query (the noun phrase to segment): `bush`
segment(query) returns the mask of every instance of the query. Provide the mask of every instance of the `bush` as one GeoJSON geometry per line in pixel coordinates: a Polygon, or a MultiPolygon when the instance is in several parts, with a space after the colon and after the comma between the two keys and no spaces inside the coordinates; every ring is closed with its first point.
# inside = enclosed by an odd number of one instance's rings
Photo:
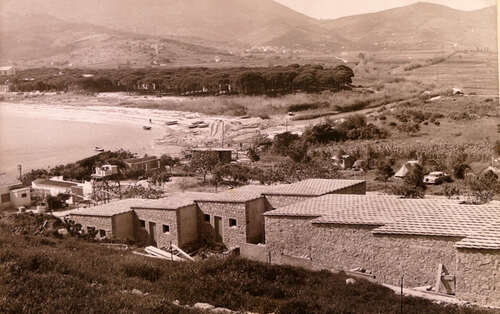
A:
{"type": "Polygon", "coordinates": [[[122,265],[122,270],[124,274],[128,277],[137,277],[151,282],[155,282],[161,278],[163,271],[159,267],[150,264],[142,263],[127,263],[122,265]]]}

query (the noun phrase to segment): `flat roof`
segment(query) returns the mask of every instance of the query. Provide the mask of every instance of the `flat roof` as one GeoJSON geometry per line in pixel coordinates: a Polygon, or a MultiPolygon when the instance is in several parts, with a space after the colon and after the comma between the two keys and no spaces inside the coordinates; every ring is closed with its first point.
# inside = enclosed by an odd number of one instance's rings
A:
{"type": "Polygon", "coordinates": [[[319,196],[323,195],[337,191],[360,184],[366,182],[362,180],[349,180],[327,179],[309,179],[290,184],[284,184],[275,186],[271,188],[264,192],[265,195],[278,195],[301,196],[319,196]]]}
{"type": "Polygon", "coordinates": [[[202,152],[207,151],[214,151],[218,152],[222,151],[227,152],[231,152],[235,151],[233,149],[223,148],[192,148],[191,151],[198,151],[202,152]]]}
{"type": "Polygon", "coordinates": [[[33,182],[38,185],[46,185],[60,187],[64,187],[68,188],[73,187],[79,185],[76,183],[64,181],[60,181],[47,179],[36,179],[38,180],[34,180],[33,182]]]}
{"type": "Polygon", "coordinates": [[[500,249],[500,202],[493,202],[483,205],[469,205],[461,204],[457,201],[445,199],[403,199],[393,196],[341,195],[330,194],[293,204],[265,213],[264,216],[303,217],[312,217],[312,224],[329,224],[374,226],[373,234],[459,237],[464,239],[456,242],[456,248],[489,249],[500,249]]]}

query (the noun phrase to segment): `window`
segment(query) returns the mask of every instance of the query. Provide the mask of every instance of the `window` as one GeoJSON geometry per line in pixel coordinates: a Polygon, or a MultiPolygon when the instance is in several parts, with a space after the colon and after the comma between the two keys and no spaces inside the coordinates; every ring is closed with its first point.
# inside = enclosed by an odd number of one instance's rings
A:
{"type": "Polygon", "coordinates": [[[27,193],[22,193],[21,196],[21,198],[26,198],[27,197],[27,193]]]}
{"type": "Polygon", "coordinates": [[[2,194],[1,197],[1,203],[2,203],[10,202],[10,194],[8,193],[6,194],[2,194]]]}
{"type": "Polygon", "coordinates": [[[99,233],[100,237],[106,237],[106,231],[101,229],[100,231],[99,229],[99,233]]]}
{"type": "Polygon", "coordinates": [[[143,220],[139,220],[140,226],[140,227],[145,228],[145,221],[143,220]]]}
{"type": "Polygon", "coordinates": [[[204,216],[204,221],[209,223],[210,221],[210,215],[206,214],[204,216]]]}
{"type": "Polygon", "coordinates": [[[163,233],[169,233],[170,232],[170,228],[169,225],[163,225],[163,233]]]}
{"type": "Polygon", "coordinates": [[[237,225],[237,220],[235,219],[230,218],[229,221],[229,226],[232,227],[236,227],[237,225]]]}

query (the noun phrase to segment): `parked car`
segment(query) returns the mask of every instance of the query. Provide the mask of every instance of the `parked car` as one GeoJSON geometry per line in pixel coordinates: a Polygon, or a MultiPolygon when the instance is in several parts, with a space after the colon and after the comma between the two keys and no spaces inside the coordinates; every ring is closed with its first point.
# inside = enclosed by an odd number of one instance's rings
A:
{"type": "Polygon", "coordinates": [[[432,172],[425,176],[423,180],[425,184],[435,184],[437,185],[442,183],[451,179],[449,175],[445,173],[440,171],[435,171],[437,172],[432,172]]]}

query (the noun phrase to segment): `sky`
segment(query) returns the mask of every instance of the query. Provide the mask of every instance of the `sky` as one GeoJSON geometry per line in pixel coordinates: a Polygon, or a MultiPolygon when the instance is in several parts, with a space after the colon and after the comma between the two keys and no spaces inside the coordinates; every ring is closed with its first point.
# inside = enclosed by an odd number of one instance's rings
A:
{"type": "MultiPolygon", "coordinates": [[[[335,0],[274,0],[289,7],[297,11],[316,18],[327,19],[372,12],[382,11],[387,9],[409,5],[420,1],[417,0],[335,0]]],[[[472,10],[484,8],[495,4],[497,0],[428,0],[424,1],[443,5],[462,10],[472,10]]]]}

